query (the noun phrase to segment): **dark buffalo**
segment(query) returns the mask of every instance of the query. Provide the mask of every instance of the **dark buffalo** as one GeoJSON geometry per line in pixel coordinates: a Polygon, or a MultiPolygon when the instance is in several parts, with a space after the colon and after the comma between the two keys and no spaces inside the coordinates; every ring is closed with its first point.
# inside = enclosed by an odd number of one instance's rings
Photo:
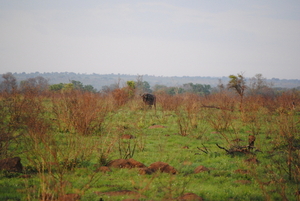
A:
{"type": "Polygon", "coordinates": [[[143,99],[143,102],[150,107],[153,105],[155,108],[156,110],[156,96],[152,94],[146,93],[145,93],[141,95],[143,99]]]}

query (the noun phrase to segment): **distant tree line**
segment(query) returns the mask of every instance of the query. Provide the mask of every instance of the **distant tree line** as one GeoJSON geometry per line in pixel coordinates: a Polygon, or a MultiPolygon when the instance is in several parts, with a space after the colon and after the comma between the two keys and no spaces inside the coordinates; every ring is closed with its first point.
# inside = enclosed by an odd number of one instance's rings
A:
{"type": "MultiPolygon", "coordinates": [[[[21,92],[33,90],[40,92],[47,91],[47,90],[57,92],[61,91],[78,90],[83,92],[102,93],[108,93],[117,89],[126,88],[130,89],[130,93],[141,94],[146,92],[149,93],[164,93],[172,95],[187,93],[194,93],[203,96],[222,91],[227,90],[235,91],[241,97],[241,103],[245,95],[263,95],[272,96],[288,89],[282,88],[273,88],[273,83],[264,78],[262,74],[258,74],[246,81],[246,79],[242,74],[234,75],[230,75],[227,80],[228,81],[227,85],[222,83],[221,78],[217,87],[212,87],[208,84],[191,83],[191,82],[176,86],[170,86],[159,84],[155,84],[152,88],[148,81],[144,81],[142,76],[137,76],[135,80],[128,80],[124,86],[121,86],[121,78],[113,84],[105,85],[98,91],[92,84],[84,85],[81,81],[71,80],[67,83],[49,84],[49,80],[41,76],[32,77],[22,80],[18,84],[16,77],[11,72],[1,75],[0,90],[9,92],[17,90],[21,92]]],[[[297,87],[292,90],[300,90],[300,87],[297,87]]]]}
{"type": "MultiPolygon", "coordinates": [[[[228,76],[217,77],[201,76],[165,76],[143,75],[115,74],[98,74],[94,73],[90,74],[86,74],[70,72],[47,72],[41,73],[37,72],[31,73],[24,73],[13,73],[13,76],[17,79],[17,83],[20,84],[20,81],[25,80],[29,78],[34,78],[39,76],[43,77],[48,80],[49,85],[50,84],[68,83],[72,80],[80,81],[86,85],[91,85],[97,90],[102,90],[102,87],[106,86],[110,87],[112,85],[120,84],[119,87],[124,87],[120,85],[126,86],[126,82],[130,80],[137,81],[141,77],[151,85],[151,90],[154,90],[154,85],[163,85],[169,87],[181,87],[185,84],[189,83],[198,84],[202,84],[210,85],[212,89],[217,86],[220,80],[224,83],[228,83],[230,79],[228,76]]],[[[274,78],[270,79],[266,79],[268,82],[273,84],[272,88],[277,88],[278,90],[282,90],[296,88],[300,86],[300,79],[283,79],[274,78]]],[[[249,87],[249,82],[252,78],[246,78],[246,83],[249,87]]],[[[0,82],[4,81],[3,80],[0,75],[0,82]]]]}
{"type": "Polygon", "coordinates": [[[0,84],[0,91],[3,92],[3,91],[10,92],[18,90],[22,92],[33,90],[40,92],[47,91],[47,90],[52,91],[65,91],[74,89],[77,90],[91,92],[97,92],[97,90],[91,85],[83,85],[80,81],[72,80],[68,83],[62,83],[49,85],[49,84],[48,80],[41,76],[38,76],[33,78],[29,78],[21,81],[19,85],[18,84],[16,79],[13,74],[9,72],[10,73],[3,74],[2,77],[3,81],[0,84]]]}

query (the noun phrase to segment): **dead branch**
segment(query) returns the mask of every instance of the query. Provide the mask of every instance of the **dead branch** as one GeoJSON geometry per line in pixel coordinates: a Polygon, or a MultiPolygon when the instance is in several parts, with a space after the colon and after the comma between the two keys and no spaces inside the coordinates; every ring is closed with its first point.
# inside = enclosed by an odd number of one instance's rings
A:
{"type": "Polygon", "coordinates": [[[213,105],[211,106],[202,104],[202,107],[207,108],[211,108],[225,110],[233,112],[233,109],[230,109],[222,107],[214,106],[213,105]]]}
{"type": "Polygon", "coordinates": [[[202,145],[204,149],[198,147],[196,148],[203,152],[207,154],[208,154],[208,149],[204,146],[203,142],[202,145]]]}
{"type": "Polygon", "coordinates": [[[224,150],[228,153],[230,153],[226,148],[222,147],[217,144],[215,145],[219,147],[219,148],[224,150]]]}

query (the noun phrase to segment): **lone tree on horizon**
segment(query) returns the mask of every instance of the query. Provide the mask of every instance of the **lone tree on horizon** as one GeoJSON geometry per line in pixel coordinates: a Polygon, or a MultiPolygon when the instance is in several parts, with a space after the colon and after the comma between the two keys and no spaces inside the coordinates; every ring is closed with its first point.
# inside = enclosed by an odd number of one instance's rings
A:
{"type": "Polygon", "coordinates": [[[241,74],[236,75],[238,76],[232,75],[229,76],[230,80],[227,86],[229,90],[230,89],[234,89],[240,97],[240,111],[242,111],[243,107],[243,102],[244,94],[245,90],[247,87],[245,83],[245,79],[243,75],[241,74]]]}

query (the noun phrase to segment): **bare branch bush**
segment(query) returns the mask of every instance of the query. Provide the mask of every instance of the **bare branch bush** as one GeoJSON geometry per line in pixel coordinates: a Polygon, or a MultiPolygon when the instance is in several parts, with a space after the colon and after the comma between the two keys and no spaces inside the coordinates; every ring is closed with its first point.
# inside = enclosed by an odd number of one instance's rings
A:
{"type": "Polygon", "coordinates": [[[182,105],[183,101],[183,97],[180,95],[175,95],[173,96],[165,93],[161,93],[157,95],[157,100],[160,104],[162,108],[163,111],[174,111],[179,107],[182,105]]]}
{"type": "Polygon", "coordinates": [[[270,120],[270,125],[273,129],[271,133],[267,134],[272,138],[271,146],[266,147],[269,154],[270,163],[259,168],[250,168],[251,173],[259,184],[266,198],[270,200],[274,194],[282,200],[300,200],[299,194],[300,190],[299,184],[300,182],[300,170],[299,166],[300,162],[300,149],[299,145],[300,141],[300,122],[296,115],[294,110],[287,103],[291,102],[292,99],[296,98],[286,94],[282,94],[276,98],[277,106],[277,110],[274,119],[270,120]],[[262,174],[262,171],[266,176],[262,178],[257,175],[262,174]],[[296,183],[291,190],[290,182],[296,183]]]}
{"type": "MultiPolygon", "coordinates": [[[[45,106],[42,95],[41,97],[31,92],[24,94],[24,98],[29,101],[24,109],[24,124],[26,127],[23,140],[27,158],[36,170],[40,179],[40,199],[42,200],[55,199],[67,193],[68,189],[72,189],[72,183],[69,182],[70,172],[71,172],[85,162],[90,161],[93,154],[95,153],[98,146],[98,142],[82,136],[68,133],[58,135],[53,132],[51,122],[49,119],[49,108],[45,106]]],[[[92,175],[91,179],[87,182],[91,182],[97,178],[92,175]]],[[[82,187],[86,190],[86,185],[82,187]]]]}
{"type": "Polygon", "coordinates": [[[87,92],[74,91],[61,94],[60,98],[52,97],[53,107],[52,105],[55,121],[55,122],[61,131],[74,131],[82,135],[89,135],[99,131],[106,116],[109,111],[109,108],[104,98],[97,94],[87,92]]]}
{"type": "Polygon", "coordinates": [[[262,125],[263,121],[262,120],[267,113],[266,109],[263,106],[263,101],[262,97],[257,95],[255,95],[251,96],[245,97],[243,111],[241,114],[241,120],[243,121],[244,125],[246,125],[250,127],[252,135],[256,136],[260,133],[262,129],[262,125]]]}
{"type": "Polygon", "coordinates": [[[121,89],[115,89],[112,93],[113,99],[114,97],[114,102],[117,107],[120,107],[126,104],[129,99],[129,94],[127,90],[121,89]]]}
{"type": "Polygon", "coordinates": [[[14,91],[13,93],[3,92],[1,93],[0,102],[0,158],[6,158],[11,157],[17,153],[13,151],[8,148],[13,144],[18,145],[18,141],[22,133],[16,131],[20,131],[25,128],[22,123],[23,119],[23,109],[27,102],[21,95],[14,91]]]}

